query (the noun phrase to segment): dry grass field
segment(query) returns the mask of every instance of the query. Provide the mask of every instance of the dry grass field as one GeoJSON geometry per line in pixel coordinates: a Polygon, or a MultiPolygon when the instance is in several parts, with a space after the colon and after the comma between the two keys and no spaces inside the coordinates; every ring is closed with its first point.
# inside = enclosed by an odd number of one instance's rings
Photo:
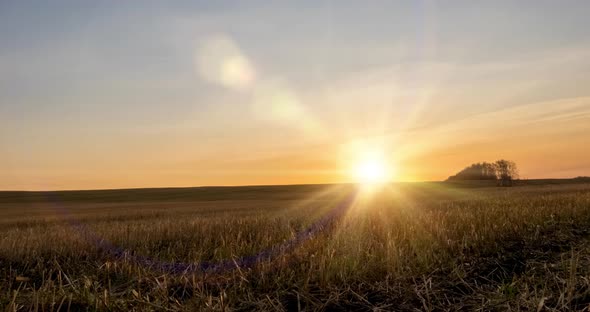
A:
{"type": "Polygon", "coordinates": [[[378,191],[368,192],[349,185],[171,189],[33,193],[15,192],[0,193],[0,311],[180,311],[213,310],[313,311],[353,310],[357,311],[510,310],[544,311],[589,310],[590,299],[590,184],[531,185],[508,188],[458,186],[441,183],[393,184],[378,191]]]}

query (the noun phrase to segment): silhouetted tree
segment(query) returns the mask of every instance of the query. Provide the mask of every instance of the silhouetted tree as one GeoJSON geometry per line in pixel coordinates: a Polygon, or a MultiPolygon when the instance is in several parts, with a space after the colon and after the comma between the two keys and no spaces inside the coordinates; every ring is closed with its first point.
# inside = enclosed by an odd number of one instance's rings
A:
{"type": "Polygon", "coordinates": [[[448,180],[496,180],[497,178],[496,173],[496,169],[494,164],[485,162],[481,163],[476,163],[469,166],[465,168],[455,175],[448,178],[448,180]]]}
{"type": "Polygon", "coordinates": [[[507,160],[502,159],[495,162],[494,164],[496,171],[496,175],[500,186],[512,186],[514,180],[518,179],[519,174],[518,169],[515,162],[507,160]]]}
{"type": "Polygon", "coordinates": [[[512,186],[514,180],[518,179],[519,176],[516,164],[512,161],[502,159],[492,163],[485,162],[473,164],[465,168],[455,175],[448,178],[447,181],[472,180],[497,180],[499,186],[512,186]]]}

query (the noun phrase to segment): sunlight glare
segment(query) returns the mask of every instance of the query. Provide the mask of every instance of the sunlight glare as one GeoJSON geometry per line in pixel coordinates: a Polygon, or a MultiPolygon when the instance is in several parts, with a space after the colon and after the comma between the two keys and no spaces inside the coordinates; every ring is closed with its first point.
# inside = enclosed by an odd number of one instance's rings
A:
{"type": "Polygon", "coordinates": [[[353,169],[353,176],[356,182],[363,185],[374,185],[388,182],[391,178],[391,170],[384,160],[382,155],[375,153],[371,153],[365,152],[364,156],[359,158],[353,169]]]}

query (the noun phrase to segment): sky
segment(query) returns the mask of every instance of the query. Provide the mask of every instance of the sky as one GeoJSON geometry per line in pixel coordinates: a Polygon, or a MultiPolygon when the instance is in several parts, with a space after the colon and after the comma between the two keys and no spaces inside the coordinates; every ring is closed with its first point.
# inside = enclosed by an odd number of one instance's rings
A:
{"type": "Polygon", "coordinates": [[[590,1],[93,1],[0,1],[0,190],[88,189],[175,186],[333,183],[351,182],[350,168],[357,159],[370,152],[384,159],[394,181],[443,180],[471,163],[506,158],[518,163],[522,178],[551,178],[590,175],[590,1]]]}

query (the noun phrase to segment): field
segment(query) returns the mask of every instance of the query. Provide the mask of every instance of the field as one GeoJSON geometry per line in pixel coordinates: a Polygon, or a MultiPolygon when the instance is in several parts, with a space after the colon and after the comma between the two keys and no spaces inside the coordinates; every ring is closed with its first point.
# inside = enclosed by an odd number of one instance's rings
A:
{"type": "Polygon", "coordinates": [[[0,192],[0,310],[5,311],[175,311],[216,310],[313,311],[353,310],[357,311],[508,310],[546,311],[588,310],[590,302],[590,183],[535,184],[509,188],[471,187],[441,183],[393,184],[377,191],[360,190],[351,185],[286,186],[54,192],[0,192]]]}

